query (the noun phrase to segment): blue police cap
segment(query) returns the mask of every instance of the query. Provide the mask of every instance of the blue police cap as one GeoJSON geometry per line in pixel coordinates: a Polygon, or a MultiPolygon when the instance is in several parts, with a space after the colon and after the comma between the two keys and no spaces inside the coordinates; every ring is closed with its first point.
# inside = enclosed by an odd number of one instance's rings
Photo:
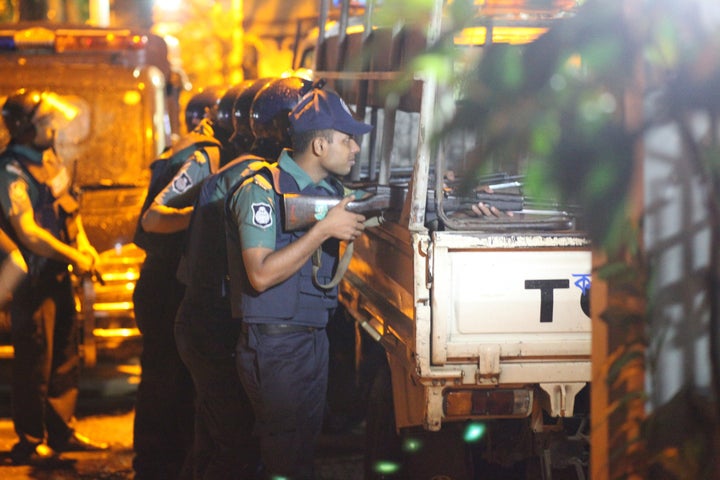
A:
{"type": "Polygon", "coordinates": [[[315,130],[333,129],[354,136],[360,136],[372,130],[373,126],[355,119],[349,108],[339,95],[331,90],[314,88],[306,94],[289,114],[291,133],[300,133],[315,130]]]}

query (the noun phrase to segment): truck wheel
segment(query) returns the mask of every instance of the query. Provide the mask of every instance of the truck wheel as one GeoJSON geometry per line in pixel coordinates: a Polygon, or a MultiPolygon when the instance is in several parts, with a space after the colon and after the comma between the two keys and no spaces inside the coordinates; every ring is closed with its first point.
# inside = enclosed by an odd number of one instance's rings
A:
{"type": "Polygon", "coordinates": [[[369,392],[366,421],[365,457],[364,462],[365,480],[401,479],[402,463],[401,441],[395,426],[390,371],[387,364],[383,364],[377,371],[369,392]]]}

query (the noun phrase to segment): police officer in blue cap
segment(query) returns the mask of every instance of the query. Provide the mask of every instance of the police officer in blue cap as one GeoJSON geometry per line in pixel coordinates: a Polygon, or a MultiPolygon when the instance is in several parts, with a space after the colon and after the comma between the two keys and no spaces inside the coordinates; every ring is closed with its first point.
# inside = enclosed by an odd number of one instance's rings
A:
{"type": "Polygon", "coordinates": [[[359,149],[357,138],[371,130],[373,126],[356,120],[347,106],[335,92],[315,88],[305,95],[289,115],[292,150],[284,150],[278,159],[279,187],[282,192],[330,196],[347,196],[340,204],[329,210],[326,216],[306,231],[292,232],[284,230],[279,205],[280,197],[269,178],[259,174],[242,183],[227,199],[228,254],[233,315],[242,316],[243,328],[237,351],[240,377],[254,409],[266,478],[313,479],[314,447],[322,426],[328,378],[328,339],[325,328],[332,311],[337,307],[337,287],[323,287],[333,275],[338,259],[339,241],[352,241],[363,232],[365,218],[344,208],[356,196],[344,188],[338,179],[350,172],[359,149]],[[321,254],[321,266],[314,281],[312,256],[317,251],[321,254]]]}

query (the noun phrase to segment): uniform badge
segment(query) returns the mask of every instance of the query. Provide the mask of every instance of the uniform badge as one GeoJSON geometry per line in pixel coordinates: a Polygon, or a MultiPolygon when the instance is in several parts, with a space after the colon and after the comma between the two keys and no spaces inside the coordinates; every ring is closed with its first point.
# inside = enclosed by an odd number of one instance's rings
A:
{"type": "Polygon", "coordinates": [[[179,193],[183,193],[189,189],[193,184],[192,178],[185,172],[183,172],[178,178],[173,181],[173,185],[172,187],[175,192],[179,193]]]}
{"type": "Polygon", "coordinates": [[[273,224],[273,210],[271,206],[267,203],[252,203],[253,217],[253,225],[265,229],[269,227],[273,224]]]}

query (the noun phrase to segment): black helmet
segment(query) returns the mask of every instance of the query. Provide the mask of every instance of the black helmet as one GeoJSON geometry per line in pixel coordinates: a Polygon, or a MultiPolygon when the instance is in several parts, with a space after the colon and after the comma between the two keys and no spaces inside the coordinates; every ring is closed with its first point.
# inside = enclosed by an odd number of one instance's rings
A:
{"type": "Polygon", "coordinates": [[[32,131],[34,127],[33,122],[33,116],[40,106],[42,99],[42,92],[35,90],[21,89],[8,96],[2,108],[2,118],[12,138],[16,139],[32,131]]]}
{"type": "Polygon", "coordinates": [[[312,82],[299,77],[287,77],[274,80],[263,86],[255,96],[250,112],[250,126],[256,141],[272,140],[284,147],[290,146],[288,130],[289,125],[288,114],[298,103],[304,94],[312,88],[312,82]]]}
{"type": "Polygon", "coordinates": [[[218,108],[214,123],[215,130],[220,129],[229,137],[233,131],[233,109],[237,96],[247,87],[243,82],[227,89],[218,102],[218,108]]]}
{"type": "Polygon", "coordinates": [[[188,133],[194,129],[206,115],[206,110],[211,110],[218,104],[223,92],[222,88],[218,86],[212,86],[206,88],[193,96],[188,102],[185,109],[185,122],[188,133]]]}
{"type": "Polygon", "coordinates": [[[254,137],[250,125],[250,112],[254,97],[262,87],[272,80],[271,78],[262,78],[264,79],[249,80],[242,91],[237,97],[233,109],[233,129],[234,133],[230,140],[237,143],[251,144],[254,137]]]}

